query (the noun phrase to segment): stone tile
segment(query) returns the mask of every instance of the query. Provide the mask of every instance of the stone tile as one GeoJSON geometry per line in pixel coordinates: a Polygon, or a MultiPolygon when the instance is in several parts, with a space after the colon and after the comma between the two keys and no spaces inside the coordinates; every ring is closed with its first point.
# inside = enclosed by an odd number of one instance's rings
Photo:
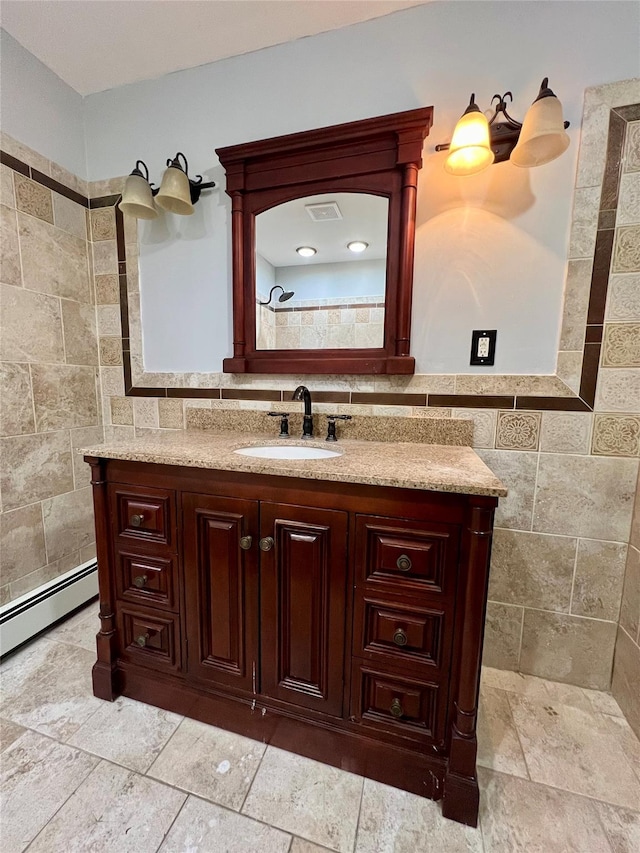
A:
{"type": "Polygon", "coordinates": [[[602,364],[605,367],[636,367],[640,365],[640,323],[607,323],[604,328],[602,364]]]}
{"type": "Polygon", "coordinates": [[[28,647],[26,656],[12,662],[11,666],[2,671],[3,688],[0,703],[0,714],[8,719],[61,741],[68,739],[103,703],[92,695],[91,670],[97,655],[84,649],[61,643],[44,640],[39,640],[34,647],[28,647]]]}
{"type": "Polygon", "coordinates": [[[94,271],[94,275],[109,275],[118,273],[118,261],[116,243],[115,239],[92,243],[94,271]]]}
{"type": "Polygon", "coordinates": [[[603,691],[598,691],[585,688],[583,691],[589,700],[593,711],[613,716],[622,716],[622,712],[614,698],[610,693],[603,691]]]}
{"type": "Polygon", "coordinates": [[[22,279],[16,212],[2,203],[0,207],[0,277],[3,283],[21,287],[22,279]]]}
{"type": "Polygon", "coordinates": [[[534,853],[610,853],[607,838],[597,817],[595,804],[583,798],[539,784],[481,769],[479,775],[481,791],[480,818],[486,853],[502,853],[506,851],[534,853]],[[553,814],[553,820],[544,819],[553,814]]]}
{"type": "Polygon", "coordinates": [[[613,273],[622,273],[635,272],[640,270],[640,225],[620,227],[616,229],[616,237],[613,251],[612,270],[613,273]]]}
{"type": "Polygon", "coordinates": [[[111,396],[124,396],[124,379],[122,367],[100,367],[100,382],[102,390],[102,394],[106,397],[111,396]]]}
{"type": "Polygon", "coordinates": [[[68,740],[70,744],[135,771],[143,773],[151,766],[184,717],[143,703],[121,697],[112,703],[103,703],[96,713],[68,740]]]}
{"type": "Polygon", "coordinates": [[[494,473],[509,489],[508,497],[500,499],[495,518],[495,524],[499,527],[531,530],[538,457],[537,453],[513,451],[505,451],[478,449],[477,453],[494,473]]]}
{"type": "Polygon", "coordinates": [[[13,181],[13,170],[4,164],[0,164],[0,204],[10,208],[15,208],[15,195],[13,181]]]}
{"type": "Polygon", "coordinates": [[[2,402],[0,409],[0,435],[15,435],[35,432],[35,426],[30,374],[28,364],[3,362],[0,366],[0,398],[2,402]]]}
{"type": "Polygon", "coordinates": [[[541,705],[532,703],[525,698],[510,693],[509,699],[531,780],[616,804],[638,809],[640,805],[640,781],[635,775],[618,740],[610,731],[602,716],[560,704],[541,705]]]}
{"type": "Polygon", "coordinates": [[[98,334],[102,337],[108,336],[115,337],[121,337],[122,335],[120,311],[120,307],[116,305],[99,305],[96,310],[97,316],[98,334]]]}
{"type": "Polygon", "coordinates": [[[89,304],[85,304],[69,300],[61,299],[66,359],[67,364],[84,365],[98,365],[98,345],[97,341],[95,307],[89,304]]]}
{"type": "Polygon", "coordinates": [[[590,103],[585,102],[584,107],[576,183],[577,187],[601,187],[604,169],[610,110],[606,104],[598,101],[590,103]]]}
{"type": "Polygon", "coordinates": [[[628,274],[626,275],[612,275],[609,280],[605,320],[610,321],[635,321],[640,320],[640,274],[628,274]]]}
{"type": "Polygon", "coordinates": [[[574,200],[572,216],[568,258],[573,259],[592,258],[594,253],[600,201],[600,186],[577,188],[574,194],[574,200]]]}
{"type": "Polygon", "coordinates": [[[92,494],[91,487],[62,494],[43,501],[42,506],[45,536],[49,561],[55,561],[91,543],[95,537],[92,494]]]}
{"type": "Polygon", "coordinates": [[[216,853],[248,853],[254,851],[261,853],[288,853],[291,840],[290,835],[208,802],[189,796],[178,817],[169,832],[158,853],[184,853],[184,851],[216,851],[216,853]]]}
{"type": "Polygon", "coordinates": [[[26,146],[14,139],[8,134],[3,131],[0,134],[0,147],[7,153],[44,174],[49,175],[51,170],[51,162],[42,155],[26,146]]]}
{"type": "Polygon", "coordinates": [[[120,194],[122,193],[127,176],[121,176],[119,177],[89,182],[89,197],[93,199],[105,196],[120,194]]]}
{"type": "Polygon", "coordinates": [[[240,810],[266,748],[264,744],[212,726],[208,726],[190,719],[184,719],[167,745],[148,771],[148,775],[237,811],[240,810]]]}
{"type": "Polygon", "coordinates": [[[640,780],[640,741],[637,735],[633,730],[631,726],[620,710],[620,714],[616,716],[607,714],[603,716],[609,731],[613,733],[616,738],[621,744],[627,758],[640,780]]]}
{"type": "Polygon", "coordinates": [[[54,222],[57,227],[74,235],[84,240],[87,240],[86,217],[86,209],[81,205],[55,192],[54,191],[53,196],[54,222]]]}
{"type": "Polygon", "coordinates": [[[597,689],[608,689],[610,682],[616,627],[615,623],[541,611],[525,609],[520,664],[522,672],[550,679],[597,689]]]}
{"type": "Polygon", "coordinates": [[[533,525],[535,531],[621,542],[628,540],[634,498],[638,464],[637,460],[540,453],[533,525]]]}
{"type": "Polygon", "coordinates": [[[640,705],[637,700],[640,693],[640,649],[622,628],[618,628],[611,686],[611,691],[636,735],[640,738],[640,705]]]}
{"type": "Polygon", "coordinates": [[[473,441],[473,447],[493,448],[495,443],[497,413],[493,410],[471,409],[454,409],[451,415],[455,418],[463,418],[470,419],[474,422],[473,441]]]}
{"type": "Polygon", "coordinates": [[[0,440],[0,483],[5,511],[36,502],[73,489],[73,472],[68,430],[37,435],[8,437],[0,440]]]}
{"type": "Polygon", "coordinates": [[[34,290],[87,303],[91,301],[90,296],[89,271],[86,241],[43,221],[18,213],[18,222],[24,286],[34,290]]]}
{"type": "Polygon", "coordinates": [[[167,429],[184,429],[184,420],[183,401],[179,399],[158,399],[159,424],[160,428],[167,429]]]}
{"type": "Polygon", "coordinates": [[[122,365],[123,361],[122,350],[122,341],[120,337],[99,337],[100,364],[104,366],[113,366],[122,365]]]}
{"type": "Polygon", "coordinates": [[[115,217],[114,208],[98,208],[90,211],[91,229],[91,239],[95,242],[99,241],[114,240],[116,239],[115,217]]]}
{"type": "Polygon", "coordinates": [[[602,803],[596,803],[595,806],[610,843],[613,853],[633,853],[640,849],[640,816],[638,812],[602,803]]]}
{"type": "Polygon", "coordinates": [[[291,846],[290,853],[329,853],[328,849],[299,838],[294,838],[291,846]]]}
{"type": "Polygon", "coordinates": [[[3,361],[18,362],[64,362],[64,353],[62,326],[59,300],[48,296],[6,285],[0,285],[0,357],[3,361]]]}
{"type": "Polygon", "coordinates": [[[104,428],[101,426],[85,427],[70,430],[74,479],[74,485],[76,490],[89,485],[91,479],[89,466],[84,460],[83,455],[77,450],[101,443],[104,439],[104,428]]]}
{"type": "Polygon", "coordinates": [[[542,423],[540,443],[540,450],[555,453],[588,454],[590,446],[592,415],[588,413],[544,412],[542,416],[542,423]]]}
{"type": "Polygon", "coordinates": [[[634,413],[640,411],[640,369],[610,369],[601,369],[598,376],[596,403],[596,411],[615,412],[630,412],[634,413]]]}
{"type": "Polygon", "coordinates": [[[98,305],[119,305],[120,299],[119,281],[117,274],[109,274],[105,275],[95,275],[96,301],[98,305]]]}
{"type": "Polygon", "coordinates": [[[627,124],[626,140],[624,156],[623,171],[626,173],[640,171],[640,121],[634,121],[627,124]]]}
{"type": "Polygon", "coordinates": [[[619,195],[616,225],[621,226],[633,225],[640,223],[640,173],[636,172],[632,173],[622,174],[620,178],[619,195]]]}
{"type": "Polygon", "coordinates": [[[66,187],[73,190],[88,198],[88,184],[86,180],[77,176],[54,162],[50,162],[51,177],[66,187]]]}
{"type": "Polygon", "coordinates": [[[111,415],[111,423],[118,425],[129,425],[133,426],[134,421],[133,412],[133,398],[127,397],[110,397],[111,415]]]}
{"type": "Polygon", "coordinates": [[[14,173],[14,184],[17,209],[23,212],[49,223],[53,224],[53,210],[52,193],[49,189],[19,173],[14,173]]]}
{"type": "Polygon", "coordinates": [[[505,692],[525,696],[529,701],[543,705],[555,703],[561,704],[591,712],[594,707],[585,693],[594,693],[598,691],[586,691],[582,688],[577,686],[555,682],[518,672],[494,669],[490,667],[483,667],[482,674],[482,686],[495,688],[505,692]]]}
{"type": "Polygon", "coordinates": [[[596,455],[634,457],[640,456],[640,416],[624,415],[610,415],[596,414],[594,421],[594,429],[592,449],[592,453],[596,455]]]}
{"type": "Polygon", "coordinates": [[[0,719],[0,752],[2,752],[10,746],[15,741],[25,733],[26,729],[8,720],[0,719]]]}
{"type": "Polygon", "coordinates": [[[584,539],[580,539],[578,545],[571,608],[571,614],[611,621],[617,621],[620,608],[627,550],[626,544],[584,539]]]}
{"type": "Polygon", "coordinates": [[[242,810],[245,814],[341,853],[350,853],[354,844],[363,780],[359,777],[335,768],[268,746],[242,810]]]}
{"type": "Polygon", "coordinates": [[[37,431],[42,432],[65,428],[97,425],[98,421],[95,378],[94,368],[87,366],[35,364],[31,366],[32,382],[37,431]]]}
{"type": "Polygon", "coordinates": [[[497,421],[496,442],[496,449],[523,450],[536,450],[538,446],[541,417],[540,413],[520,412],[499,412],[497,421]]]}
{"type": "Polygon", "coordinates": [[[568,261],[562,324],[559,349],[565,351],[574,351],[582,349],[585,337],[585,331],[588,305],[591,282],[592,260],[568,261]]]}
{"type": "Polygon", "coordinates": [[[577,395],[580,387],[583,356],[583,352],[581,351],[562,351],[558,353],[556,372],[559,379],[564,383],[577,395]]]}
{"type": "Polygon", "coordinates": [[[98,602],[93,602],[64,621],[45,635],[47,639],[76,646],[95,653],[96,649],[96,635],[100,629],[99,610],[98,602]]]}
{"type": "Polygon", "coordinates": [[[524,758],[511,712],[507,693],[498,689],[482,686],[480,692],[477,734],[478,740],[478,752],[477,761],[478,765],[529,779],[524,758]]]}
{"type": "Polygon", "coordinates": [[[470,851],[482,853],[483,849],[481,831],[446,819],[442,817],[440,806],[432,801],[365,778],[355,853],[415,853],[419,851],[446,851],[450,853],[466,853],[470,851]]]}
{"type": "Polygon", "coordinates": [[[495,529],[493,540],[489,590],[489,598],[493,601],[557,611],[569,612],[577,539],[562,536],[553,536],[502,529],[495,529]]]}
{"type": "MultiPolygon", "coordinates": [[[[4,853],[12,853],[24,850],[96,766],[97,760],[65,745],[57,743],[34,732],[27,732],[4,752],[1,771],[3,796],[2,817],[2,844],[4,853]]],[[[70,849],[65,845],[62,849],[70,849]]]]}
{"type": "Polygon", "coordinates": [[[640,630],[640,552],[631,545],[628,550],[620,613],[620,624],[630,637],[638,637],[640,630]]]}
{"type": "Polygon", "coordinates": [[[50,562],[45,566],[19,578],[10,585],[11,595],[12,600],[17,598],[39,587],[43,584],[58,578],[63,574],[79,566],[81,562],[79,555],[80,551],[75,551],[70,554],[54,562],[50,562]]]}
{"type": "Polygon", "coordinates": [[[134,400],[134,423],[136,428],[144,428],[157,429],[159,425],[158,399],[153,398],[140,398],[136,397],[134,400]]]}
{"type": "Polygon", "coordinates": [[[2,546],[2,563],[1,568],[3,584],[10,583],[42,566],[47,563],[41,505],[37,503],[22,508],[0,514],[0,526],[2,546]]]}
{"type": "Polygon", "coordinates": [[[36,838],[30,849],[34,853],[51,853],[55,850],[63,850],[67,853],[81,853],[112,850],[121,853],[155,853],[185,800],[185,794],[106,762],[101,762],[36,838]]]}

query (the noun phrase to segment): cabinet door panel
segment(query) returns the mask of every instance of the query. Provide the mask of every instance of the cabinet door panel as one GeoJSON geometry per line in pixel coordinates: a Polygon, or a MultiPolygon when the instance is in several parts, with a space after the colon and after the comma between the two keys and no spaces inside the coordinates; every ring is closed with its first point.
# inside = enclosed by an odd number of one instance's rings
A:
{"type": "Polygon", "coordinates": [[[261,693],[300,706],[340,716],[342,708],[347,546],[347,514],[342,512],[274,504],[262,502],[261,507],[261,536],[274,538],[274,547],[261,554],[262,662],[261,669],[261,693]]]}
{"type": "Polygon", "coordinates": [[[219,684],[230,685],[246,690],[254,689],[254,671],[257,664],[257,629],[258,615],[257,554],[258,502],[189,494],[184,494],[183,499],[185,542],[185,588],[187,611],[191,616],[187,625],[188,647],[188,669],[191,674],[219,684]],[[254,536],[250,550],[241,550],[240,538],[249,535],[254,536]]]}

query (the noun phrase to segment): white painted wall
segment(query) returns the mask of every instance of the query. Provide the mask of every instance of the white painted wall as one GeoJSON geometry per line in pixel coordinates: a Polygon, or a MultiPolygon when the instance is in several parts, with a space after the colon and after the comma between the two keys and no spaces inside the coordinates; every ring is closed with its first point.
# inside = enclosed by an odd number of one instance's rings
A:
{"type": "MultiPolygon", "coordinates": [[[[541,2],[464,2],[432,3],[359,25],[91,96],[84,103],[90,179],[102,179],[128,172],[137,158],[146,160],[154,178],[159,179],[166,158],[184,149],[195,172],[219,177],[216,147],[429,105],[435,106],[435,123],[425,151],[425,166],[420,176],[414,288],[412,347],[419,372],[468,372],[471,329],[486,326],[499,329],[495,368],[474,368],[476,372],[549,373],[554,371],[584,88],[640,75],[638,40],[640,5],[634,2],[541,2]],[[470,179],[453,179],[442,172],[443,155],[433,153],[434,145],[447,140],[473,89],[486,109],[494,92],[514,91],[513,116],[522,117],[546,74],[564,103],[566,117],[572,121],[570,149],[561,159],[533,171],[518,170],[506,162],[470,179]]],[[[215,228],[186,245],[173,241],[154,268],[142,256],[143,319],[147,370],[220,370],[223,356],[230,355],[230,316],[231,274],[229,202],[221,187],[217,194],[215,228]],[[228,323],[225,333],[212,340],[212,326],[223,319],[228,323]],[[162,309],[152,309],[154,299],[162,303],[162,309]]]]}
{"type": "Polygon", "coordinates": [[[0,118],[3,130],[15,139],[82,178],[87,174],[83,120],[83,98],[24,48],[4,30],[0,30],[0,118]]]}
{"type": "Polygon", "coordinates": [[[354,261],[323,264],[296,265],[275,268],[276,282],[288,290],[294,290],[295,294],[294,301],[338,297],[378,296],[380,300],[384,299],[386,275],[386,259],[359,260],[354,261]]]}

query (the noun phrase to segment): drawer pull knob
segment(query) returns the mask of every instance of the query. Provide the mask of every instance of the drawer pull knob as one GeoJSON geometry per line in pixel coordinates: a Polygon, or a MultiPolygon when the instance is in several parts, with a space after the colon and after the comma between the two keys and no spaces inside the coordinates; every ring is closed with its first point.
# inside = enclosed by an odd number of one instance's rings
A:
{"type": "Polygon", "coordinates": [[[396,645],[402,647],[407,644],[407,636],[406,632],[402,629],[397,629],[393,636],[393,640],[396,645]]]}
{"type": "Polygon", "coordinates": [[[271,550],[274,544],[274,540],[273,537],[265,537],[259,540],[259,547],[262,551],[266,552],[271,550]]]}
{"type": "Polygon", "coordinates": [[[396,718],[402,717],[404,713],[400,700],[395,697],[391,704],[390,709],[391,714],[396,718]]]}
{"type": "Polygon", "coordinates": [[[248,535],[249,536],[244,536],[240,538],[240,548],[244,550],[249,550],[252,545],[252,536],[248,535]]]}
{"type": "Polygon", "coordinates": [[[140,589],[146,585],[148,579],[147,575],[136,576],[133,580],[133,585],[140,589]]]}
{"type": "Polygon", "coordinates": [[[135,641],[138,646],[142,648],[144,648],[145,647],[150,636],[148,632],[146,634],[138,636],[135,641]]]}
{"type": "Polygon", "coordinates": [[[130,525],[133,527],[139,527],[142,525],[144,518],[144,514],[140,513],[141,514],[135,514],[130,517],[130,525]]]}
{"type": "Polygon", "coordinates": [[[412,567],[412,563],[409,557],[403,554],[397,560],[396,564],[398,569],[403,572],[410,571],[412,567]]]}

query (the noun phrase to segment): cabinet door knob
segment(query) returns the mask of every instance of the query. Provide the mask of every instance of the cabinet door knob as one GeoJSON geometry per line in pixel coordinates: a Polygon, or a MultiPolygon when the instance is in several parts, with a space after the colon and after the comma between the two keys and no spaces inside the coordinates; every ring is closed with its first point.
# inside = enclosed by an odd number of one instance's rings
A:
{"type": "Polygon", "coordinates": [[[252,536],[248,535],[240,538],[240,548],[244,550],[249,550],[252,545],[252,536]]]}
{"type": "Polygon", "coordinates": [[[142,525],[144,518],[144,514],[140,513],[141,514],[135,514],[130,517],[130,525],[133,527],[139,527],[142,525]]]}
{"type": "Polygon", "coordinates": [[[397,567],[400,571],[409,571],[412,567],[412,563],[409,557],[403,554],[398,558],[396,563],[397,567]]]}
{"type": "Polygon", "coordinates": [[[259,547],[262,551],[266,552],[271,550],[274,544],[274,540],[273,537],[265,537],[259,540],[259,547]]]}
{"type": "Polygon", "coordinates": [[[136,576],[133,580],[133,584],[138,588],[143,588],[146,584],[148,579],[146,575],[136,576]]]}
{"type": "Polygon", "coordinates": [[[144,648],[145,647],[150,636],[148,632],[146,634],[138,636],[135,641],[138,646],[142,648],[144,648]]]}
{"type": "Polygon", "coordinates": [[[399,628],[395,632],[393,636],[393,640],[396,645],[402,647],[407,644],[407,635],[404,630],[399,628]]]}
{"type": "Polygon", "coordinates": [[[400,700],[395,697],[391,704],[390,709],[391,714],[396,718],[402,717],[404,713],[400,700]]]}

